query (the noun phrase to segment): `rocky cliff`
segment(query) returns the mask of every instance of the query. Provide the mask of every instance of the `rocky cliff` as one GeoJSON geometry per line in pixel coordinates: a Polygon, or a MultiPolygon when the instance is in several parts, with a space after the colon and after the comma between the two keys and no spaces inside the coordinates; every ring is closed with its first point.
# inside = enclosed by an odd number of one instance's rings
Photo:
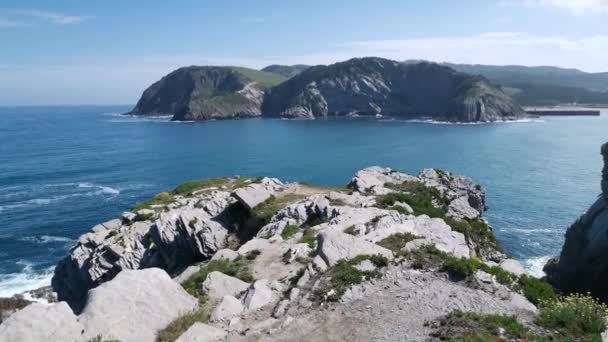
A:
{"type": "Polygon", "coordinates": [[[601,182],[602,193],[595,202],[566,232],[564,244],[560,256],[549,261],[545,268],[548,281],[565,292],[578,292],[583,293],[590,292],[596,297],[608,302],[608,251],[608,143],[601,148],[604,164],[601,182]]]}
{"type": "Polygon", "coordinates": [[[261,115],[261,106],[265,91],[270,87],[284,80],[282,76],[250,69],[231,67],[201,67],[192,66],[177,69],[146,89],[135,107],[129,114],[154,116],[165,115],[172,115],[174,120],[184,121],[252,117],[261,115]]]}
{"type": "Polygon", "coordinates": [[[407,64],[380,58],[355,58],[348,61],[327,66],[315,66],[304,71],[272,89],[264,101],[262,110],[263,115],[292,118],[311,118],[332,116],[363,115],[386,115],[404,118],[426,118],[438,120],[466,122],[506,120],[523,116],[524,112],[510,97],[481,77],[475,77],[459,73],[450,68],[431,63],[407,64]]]}
{"type": "Polygon", "coordinates": [[[274,178],[224,178],[189,182],[140,204],[117,219],[98,225],[81,237],[68,256],[58,264],[52,282],[61,302],[48,305],[32,304],[10,315],[0,326],[0,341],[88,341],[94,340],[150,341],[428,341],[449,337],[456,340],[491,337],[497,340],[519,340],[537,333],[549,338],[553,332],[535,326],[540,281],[529,277],[517,261],[505,257],[483,215],[486,209],[485,192],[469,178],[431,169],[413,176],[377,166],[358,171],[346,187],[330,189],[295,183],[284,183],[274,178]],[[463,311],[473,319],[463,322],[463,311]]]}

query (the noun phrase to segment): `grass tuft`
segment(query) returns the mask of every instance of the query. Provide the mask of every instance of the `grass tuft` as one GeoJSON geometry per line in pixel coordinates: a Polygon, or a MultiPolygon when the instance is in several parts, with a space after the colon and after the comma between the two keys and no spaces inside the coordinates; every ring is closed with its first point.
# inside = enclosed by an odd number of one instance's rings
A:
{"type": "Polygon", "coordinates": [[[181,286],[190,294],[195,297],[199,298],[199,301],[204,303],[207,300],[206,295],[202,290],[201,285],[206,279],[208,274],[215,271],[221,272],[227,275],[235,277],[249,283],[253,282],[254,278],[249,269],[246,260],[242,258],[238,258],[233,261],[222,259],[210,261],[207,265],[203,266],[199,271],[195,273],[187,280],[181,286]]]}
{"type": "Polygon", "coordinates": [[[399,233],[391,235],[380,241],[377,244],[392,251],[396,254],[400,254],[403,247],[409,242],[419,238],[421,238],[411,233],[407,232],[408,233],[399,233]]]}
{"type": "Polygon", "coordinates": [[[202,308],[195,311],[186,314],[179,317],[173,321],[166,327],[158,332],[156,342],[174,342],[194,324],[198,322],[207,323],[209,319],[209,314],[208,309],[202,308]]]}
{"type": "Polygon", "coordinates": [[[281,238],[282,236],[283,240],[287,240],[294,236],[300,230],[299,226],[290,224],[288,225],[286,225],[281,233],[281,238]]]}

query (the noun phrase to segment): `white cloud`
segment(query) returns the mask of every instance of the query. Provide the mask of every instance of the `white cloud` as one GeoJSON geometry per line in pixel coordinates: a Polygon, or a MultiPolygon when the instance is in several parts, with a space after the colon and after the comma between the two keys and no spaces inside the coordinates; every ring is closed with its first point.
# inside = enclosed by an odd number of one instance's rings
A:
{"type": "Polygon", "coordinates": [[[542,7],[563,10],[576,15],[591,14],[608,14],[608,0],[502,0],[497,3],[501,6],[515,7],[513,6],[536,7],[542,7]]]}
{"type": "Polygon", "coordinates": [[[85,16],[69,15],[60,13],[37,10],[25,9],[19,10],[10,10],[2,12],[0,18],[0,27],[10,28],[25,27],[33,26],[44,23],[48,23],[58,25],[65,25],[78,24],[93,18],[92,16],[85,16]]]}
{"type": "Polygon", "coordinates": [[[49,22],[56,24],[63,25],[76,24],[81,23],[92,18],[93,17],[87,16],[82,16],[68,15],[64,14],[45,11],[35,10],[18,10],[13,13],[21,16],[28,17],[49,22]]]}

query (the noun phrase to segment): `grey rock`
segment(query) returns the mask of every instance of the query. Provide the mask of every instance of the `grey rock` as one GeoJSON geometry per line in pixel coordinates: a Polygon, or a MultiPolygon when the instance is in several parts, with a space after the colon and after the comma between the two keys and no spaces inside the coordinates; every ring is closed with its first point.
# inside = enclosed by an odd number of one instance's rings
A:
{"type": "Polygon", "coordinates": [[[172,279],[176,282],[179,284],[183,284],[186,281],[193,275],[198,272],[201,268],[200,265],[191,265],[193,266],[189,266],[178,275],[172,279]]]}
{"type": "Polygon", "coordinates": [[[319,244],[318,253],[329,266],[334,266],[340,259],[351,259],[359,255],[381,255],[391,260],[393,259],[393,255],[391,251],[373,243],[358,239],[350,235],[337,231],[324,231],[318,235],[318,242],[319,244]]]}
{"type": "Polygon", "coordinates": [[[155,268],[141,270],[126,270],[121,272],[111,281],[103,284],[89,292],[87,303],[79,318],[84,328],[83,336],[86,340],[99,335],[108,336],[125,341],[155,341],[157,331],[163,328],[180,316],[197,308],[198,301],[187,293],[182,287],[173,281],[163,270],[155,268]]]}
{"type": "Polygon", "coordinates": [[[376,266],[370,261],[369,260],[365,260],[360,263],[354,266],[357,270],[364,272],[376,271],[376,266]]]}
{"type": "Polygon", "coordinates": [[[268,285],[268,280],[262,279],[253,283],[253,284],[248,290],[243,299],[243,303],[244,307],[248,310],[254,310],[262,307],[271,303],[273,299],[273,293],[272,289],[268,285]]]}
{"type": "Polygon", "coordinates": [[[80,339],[80,335],[83,328],[70,308],[64,301],[59,303],[49,304],[33,303],[8,317],[0,326],[0,342],[14,342],[18,341],[37,342],[62,341],[76,341],[80,339]]]}
{"type": "Polygon", "coordinates": [[[254,184],[244,187],[238,189],[234,191],[232,195],[243,205],[250,210],[268,199],[273,196],[275,192],[281,188],[281,184],[278,180],[266,178],[262,182],[258,184],[254,184]]]}
{"type": "Polygon", "coordinates": [[[176,342],[215,342],[224,341],[227,336],[227,332],[222,329],[198,322],[191,326],[188,330],[177,339],[176,342]]]}
{"type": "Polygon", "coordinates": [[[455,217],[474,219],[480,216],[480,212],[471,207],[467,196],[463,196],[455,199],[449,204],[448,209],[448,215],[455,217]]]}
{"type": "Polygon", "coordinates": [[[227,295],[223,297],[221,301],[213,310],[210,316],[210,322],[215,322],[228,321],[233,318],[240,315],[244,310],[244,308],[241,301],[232,296],[227,295]]]}
{"type": "Polygon", "coordinates": [[[236,297],[247,290],[250,284],[243,281],[237,278],[229,276],[220,272],[210,272],[202,284],[202,288],[207,294],[211,300],[221,300],[224,296],[229,295],[236,297]]]}
{"type": "Polygon", "coordinates": [[[230,249],[220,249],[215,253],[211,259],[212,261],[216,260],[225,259],[231,261],[232,261],[239,257],[239,253],[230,249]]]}
{"type": "Polygon", "coordinates": [[[524,268],[521,264],[521,263],[516,260],[512,259],[504,259],[499,265],[499,267],[506,271],[516,275],[516,276],[520,276],[526,274],[526,272],[524,268]]]}

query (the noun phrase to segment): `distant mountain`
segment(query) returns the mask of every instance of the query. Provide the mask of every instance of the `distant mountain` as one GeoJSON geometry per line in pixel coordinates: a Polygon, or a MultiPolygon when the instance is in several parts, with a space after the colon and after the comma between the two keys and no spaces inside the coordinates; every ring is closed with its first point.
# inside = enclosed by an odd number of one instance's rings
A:
{"type": "Polygon", "coordinates": [[[473,65],[444,63],[448,66],[458,71],[473,75],[481,75],[494,82],[499,84],[519,102],[524,105],[554,105],[568,103],[593,104],[608,104],[608,73],[588,73],[575,69],[566,69],[544,66],[538,67],[473,65]]]}
{"type": "Polygon", "coordinates": [[[388,115],[406,118],[428,118],[440,120],[469,122],[502,120],[522,116],[523,111],[509,96],[482,77],[472,76],[457,72],[448,67],[432,63],[406,64],[386,59],[369,57],[371,58],[357,58],[327,66],[313,66],[271,89],[264,101],[262,109],[263,115],[279,117],[298,118],[311,118],[332,116],[361,115],[388,115]]]}
{"type": "Polygon", "coordinates": [[[289,78],[293,77],[311,67],[308,65],[297,64],[299,65],[271,65],[266,67],[262,69],[262,71],[275,73],[283,76],[289,78]]]}
{"type": "Polygon", "coordinates": [[[261,105],[266,91],[273,86],[283,82],[286,78],[280,75],[257,70],[237,67],[191,66],[177,69],[146,89],[135,107],[129,114],[154,116],[163,115],[173,115],[173,120],[195,120],[222,119],[244,117],[253,117],[261,115],[261,105]]]}

